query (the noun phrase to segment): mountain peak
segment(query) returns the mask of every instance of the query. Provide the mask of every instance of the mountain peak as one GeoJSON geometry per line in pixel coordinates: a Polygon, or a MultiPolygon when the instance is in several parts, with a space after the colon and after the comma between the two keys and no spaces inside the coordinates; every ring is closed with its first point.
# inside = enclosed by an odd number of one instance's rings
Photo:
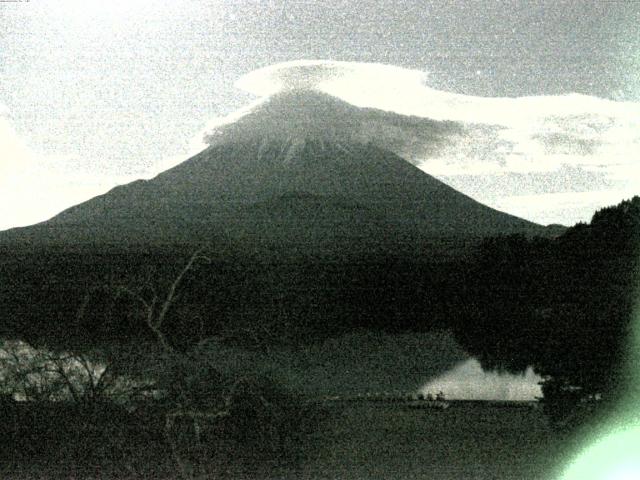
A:
{"type": "MultiPolygon", "coordinates": [[[[411,118],[375,109],[360,108],[325,93],[306,89],[285,91],[265,99],[239,115],[234,122],[219,126],[210,146],[201,153],[147,181],[133,182],[69,209],[37,228],[23,230],[31,235],[53,238],[55,242],[136,243],[199,243],[209,240],[215,232],[238,238],[271,238],[274,244],[290,244],[290,232],[309,230],[301,244],[313,244],[313,238],[338,238],[336,245],[353,244],[353,248],[365,248],[362,238],[373,239],[384,248],[404,243],[413,247],[428,236],[451,236],[476,237],[492,234],[536,231],[542,227],[482,205],[427,174],[386,148],[400,122],[412,122],[411,118]]],[[[444,122],[426,122],[422,118],[415,133],[435,141],[453,126],[444,122]]]]}
{"type": "Polygon", "coordinates": [[[228,123],[222,123],[206,136],[206,141],[211,144],[231,141],[244,141],[252,137],[260,137],[268,140],[287,141],[293,143],[301,143],[307,138],[318,138],[331,140],[351,138],[355,132],[360,131],[363,120],[363,110],[335,97],[321,92],[309,90],[291,90],[276,94],[261,101],[242,111],[228,123]]]}
{"type": "Polygon", "coordinates": [[[353,105],[341,99],[320,91],[308,89],[293,89],[284,91],[262,99],[249,107],[219,122],[205,137],[205,142],[211,145],[216,145],[233,142],[249,142],[258,138],[268,141],[289,142],[296,145],[306,139],[311,139],[346,145],[355,143],[362,144],[371,143],[381,148],[390,150],[401,155],[405,145],[413,145],[415,138],[420,138],[424,145],[432,145],[424,151],[449,142],[452,134],[458,134],[464,131],[463,126],[455,122],[434,120],[420,117],[413,117],[373,108],[364,108],[353,105]]]}

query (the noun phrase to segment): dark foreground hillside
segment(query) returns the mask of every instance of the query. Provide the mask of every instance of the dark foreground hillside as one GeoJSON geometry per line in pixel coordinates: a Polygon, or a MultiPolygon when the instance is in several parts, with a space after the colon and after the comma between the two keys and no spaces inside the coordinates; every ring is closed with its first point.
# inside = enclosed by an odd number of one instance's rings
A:
{"type": "MultiPolygon", "coordinates": [[[[225,444],[224,422],[203,429],[201,449],[193,449],[193,433],[185,425],[177,426],[180,449],[185,468],[204,467],[199,478],[371,479],[550,479],[561,460],[564,439],[550,428],[541,410],[528,407],[508,407],[479,403],[455,403],[447,410],[416,410],[402,404],[358,403],[324,405],[304,434],[296,439],[295,448],[287,459],[266,455],[269,445],[254,444],[259,432],[242,445],[225,444]]],[[[181,478],[181,469],[172,459],[171,448],[163,435],[162,415],[103,412],[101,421],[90,426],[72,411],[49,416],[39,409],[24,409],[20,415],[40,422],[32,427],[6,432],[8,423],[3,423],[2,477],[16,479],[57,478],[85,478],[170,479],[181,478]],[[68,414],[75,415],[74,421],[63,421],[68,414]]]]}

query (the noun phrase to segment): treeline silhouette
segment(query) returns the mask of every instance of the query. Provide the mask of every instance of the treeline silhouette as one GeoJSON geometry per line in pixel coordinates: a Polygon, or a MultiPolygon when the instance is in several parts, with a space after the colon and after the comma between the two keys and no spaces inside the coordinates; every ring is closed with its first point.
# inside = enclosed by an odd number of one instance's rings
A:
{"type": "MultiPolygon", "coordinates": [[[[205,248],[210,260],[193,266],[180,284],[180,292],[167,315],[165,325],[167,337],[183,350],[205,338],[215,336],[247,348],[270,341],[291,344],[315,342],[363,328],[390,332],[423,331],[446,326],[448,321],[445,309],[450,286],[456,284],[461,265],[448,259],[444,261],[427,250],[421,258],[352,251],[338,257],[314,258],[281,252],[256,254],[234,251],[223,245],[205,248]]],[[[0,294],[4,307],[0,313],[3,336],[24,338],[32,344],[66,348],[85,348],[135,339],[150,339],[150,333],[141,318],[142,310],[138,296],[150,300],[156,292],[165,292],[197,246],[173,246],[163,248],[90,250],[82,252],[46,249],[38,251],[3,251],[0,294]],[[136,295],[123,294],[123,290],[134,291],[136,295]]]]}
{"type": "Polygon", "coordinates": [[[519,235],[485,240],[470,270],[464,309],[455,323],[456,336],[465,348],[487,368],[520,371],[531,364],[538,373],[555,381],[546,393],[551,393],[554,388],[579,389],[582,398],[597,394],[613,399],[625,385],[628,371],[625,367],[630,345],[634,303],[638,297],[638,272],[640,248],[640,196],[614,206],[602,209],[595,213],[590,224],[579,223],[555,239],[527,239],[519,235]]]}
{"type": "MultiPolygon", "coordinates": [[[[185,277],[164,323],[167,337],[181,350],[209,337],[252,349],[275,343],[295,344],[314,342],[362,328],[390,332],[427,331],[449,327],[469,354],[477,357],[485,368],[522,371],[531,364],[538,373],[584,389],[583,394],[613,392],[624,382],[622,365],[630,332],[640,241],[640,197],[598,211],[589,224],[577,224],[555,238],[535,238],[513,235],[457,244],[434,241],[417,256],[353,250],[339,257],[317,258],[285,252],[253,252],[227,245],[220,239],[205,247],[209,260],[193,266],[185,277]],[[443,255],[455,245],[456,255],[443,255]]],[[[78,349],[153,338],[142,319],[140,298],[152,299],[154,292],[165,292],[196,247],[189,245],[121,249],[117,246],[72,250],[64,248],[35,250],[25,246],[22,250],[0,247],[0,299],[4,307],[0,313],[0,335],[6,338],[21,337],[36,345],[78,349]]]]}

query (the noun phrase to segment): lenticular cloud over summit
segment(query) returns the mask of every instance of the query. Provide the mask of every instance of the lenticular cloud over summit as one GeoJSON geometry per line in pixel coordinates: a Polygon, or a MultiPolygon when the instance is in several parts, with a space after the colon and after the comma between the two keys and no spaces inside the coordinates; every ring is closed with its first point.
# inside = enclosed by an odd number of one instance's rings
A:
{"type": "Polygon", "coordinates": [[[288,139],[317,132],[332,136],[332,140],[370,142],[393,151],[459,190],[486,204],[541,223],[567,223],[589,219],[600,197],[620,199],[639,193],[632,179],[640,177],[640,163],[635,154],[640,148],[640,103],[620,102],[576,94],[513,98],[486,98],[440,91],[428,87],[429,73],[381,64],[306,60],[279,64],[252,71],[238,80],[236,86],[259,97],[255,102],[238,112],[212,123],[206,138],[211,144],[221,137],[257,134],[283,135],[288,139]]]}
{"type": "Polygon", "coordinates": [[[285,91],[311,89],[321,91],[344,99],[358,106],[368,106],[410,115],[415,114],[408,111],[412,102],[410,98],[423,92],[428,75],[424,72],[383,64],[327,61],[300,61],[283,63],[253,71],[239,79],[235,86],[258,96],[268,96],[285,91]],[[383,106],[383,101],[390,101],[388,109],[383,106]],[[357,97],[361,93],[363,103],[358,102],[357,97]],[[406,103],[403,107],[403,96],[406,103]]]}

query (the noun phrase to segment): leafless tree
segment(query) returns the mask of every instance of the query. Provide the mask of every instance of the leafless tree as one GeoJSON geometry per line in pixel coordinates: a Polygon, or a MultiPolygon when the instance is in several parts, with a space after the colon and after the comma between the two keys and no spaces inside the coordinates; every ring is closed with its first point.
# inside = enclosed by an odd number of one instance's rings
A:
{"type": "Polygon", "coordinates": [[[2,389],[25,400],[42,401],[70,399],[76,402],[91,403],[106,397],[114,386],[114,378],[109,364],[105,365],[93,360],[87,355],[78,353],[60,352],[34,348],[25,342],[17,341],[5,341],[0,346],[0,369],[2,373],[2,389]]]}
{"type": "MultiPolygon", "coordinates": [[[[195,466],[184,453],[189,451],[204,452],[203,431],[228,417],[233,417],[238,412],[261,412],[266,420],[258,426],[265,431],[265,440],[275,452],[283,442],[282,435],[274,425],[286,425],[288,412],[267,394],[264,385],[252,378],[245,376],[233,379],[226,379],[220,374],[211,378],[202,375],[202,370],[210,367],[205,352],[201,358],[194,352],[186,353],[179,350],[166,335],[168,313],[175,307],[185,280],[191,271],[201,262],[210,263],[210,259],[201,247],[194,252],[172,280],[164,289],[157,286],[151,273],[134,284],[117,286],[117,295],[125,295],[139,308],[142,320],[157,341],[162,353],[165,372],[171,372],[173,385],[177,390],[173,407],[165,413],[164,424],[165,436],[171,449],[173,458],[183,478],[193,479],[198,477],[195,466]],[[200,382],[215,382],[217,377],[222,384],[210,398],[208,389],[204,388],[206,398],[201,398],[200,382]],[[190,432],[187,440],[180,436],[181,427],[183,436],[185,426],[190,432]]],[[[270,354],[269,343],[269,332],[258,327],[247,327],[232,330],[232,336],[241,335],[261,348],[266,354],[270,354]]],[[[195,348],[208,346],[207,339],[202,339],[195,348]]],[[[261,419],[255,419],[257,428],[261,419]]]]}
{"type": "MultiPolygon", "coordinates": [[[[204,248],[199,248],[191,256],[169,285],[165,292],[159,291],[149,276],[143,281],[134,286],[118,286],[118,294],[126,294],[142,308],[143,320],[158,342],[164,354],[168,369],[174,369],[176,365],[185,365],[189,363],[184,354],[176,350],[165,334],[163,329],[168,313],[178,298],[181,285],[189,271],[193,269],[198,262],[211,262],[210,258],[203,253],[204,248]]],[[[175,408],[165,414],[165,434],[171,448],[173,456],[182,476],[186,479],[194,478],[193,468],[184,460],[174,434],[176,422],[186,419],[190,422],[193,428],[195,442],[198,447],[201,442],[202,422],[213,422],[230,415],[233,391],[229,393],[223,400],[222,405],[218,405],[212,409],[204,409],[200,406],[194,406],[190,400],[190,392],[186,390],[189,386],[177,383],[180,390],[175,408]]],[[[190,372],[178,372],[179,375],[186,375],[190,372]]]]}
{"type": "Polygon", "coordinates": [[[129,286],[121,285],[118,288],[118,293],[128,295],[141,306],[144,317],[144,321],[157,340],[166,354],[171,355],[175,355],[176,351],[167,338],[163,331],[163,326],[168,312],[174,304],[177,298],[179,288],[184,279],[185,275],[191,270],[198,261],[211,262],[210,258],[203,254],[204,247],[201,247],[193,253],[185,265],[179,272],[170,285],[165,294],[159,292],[153,283],[151,278],[148,278],[140,284],[133,288],[129,286]]]}

